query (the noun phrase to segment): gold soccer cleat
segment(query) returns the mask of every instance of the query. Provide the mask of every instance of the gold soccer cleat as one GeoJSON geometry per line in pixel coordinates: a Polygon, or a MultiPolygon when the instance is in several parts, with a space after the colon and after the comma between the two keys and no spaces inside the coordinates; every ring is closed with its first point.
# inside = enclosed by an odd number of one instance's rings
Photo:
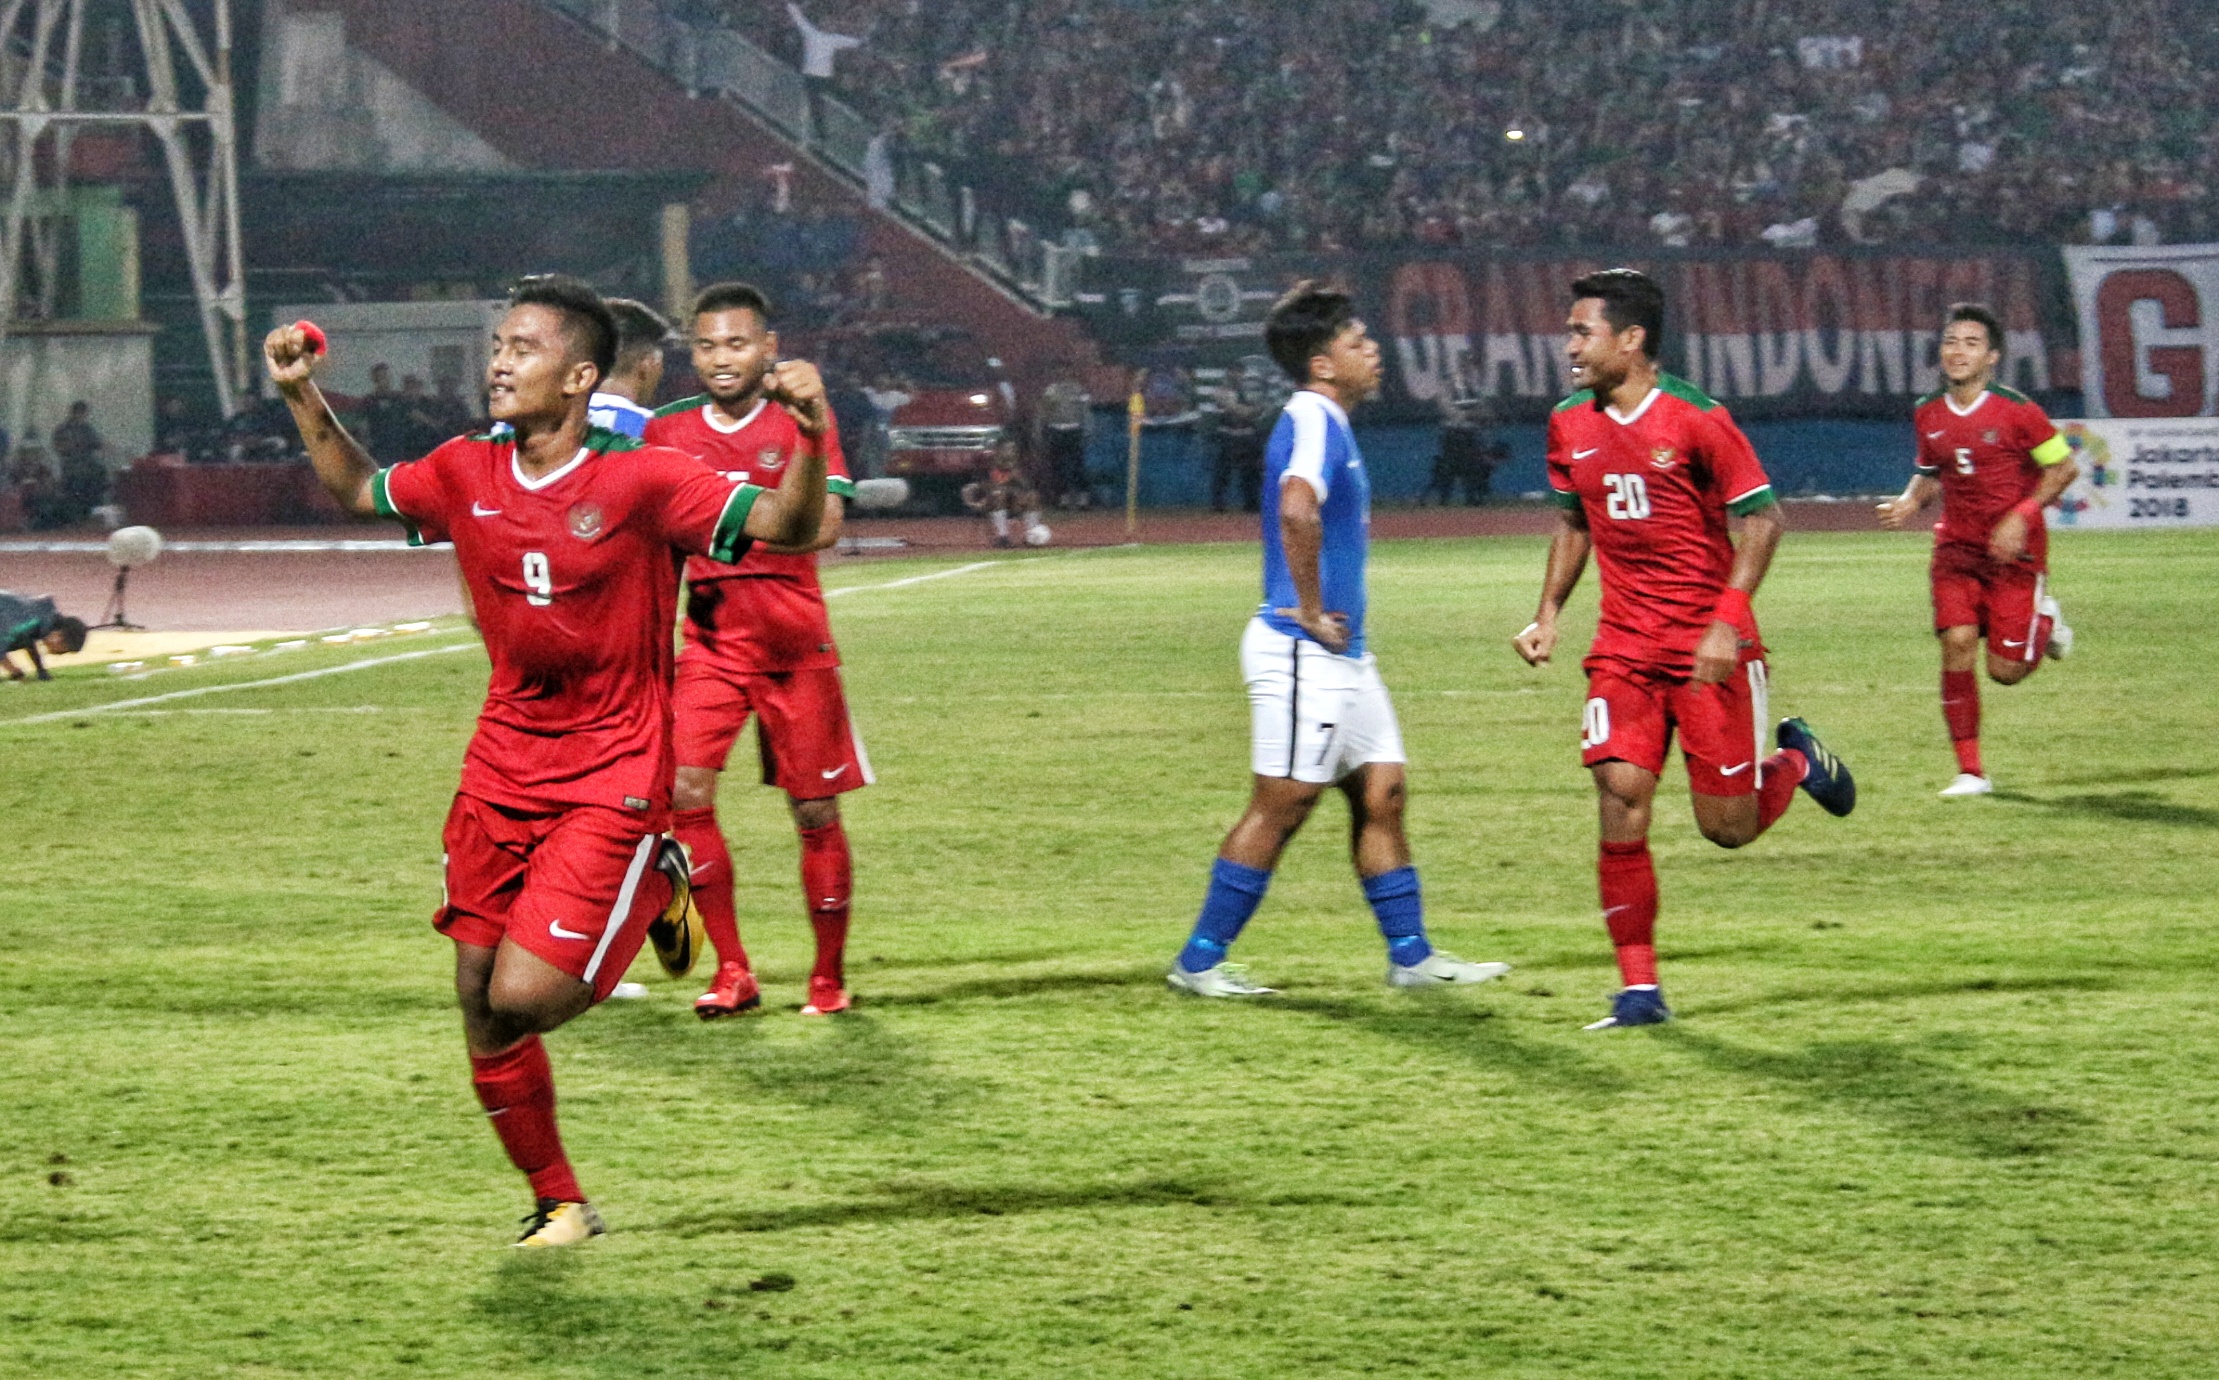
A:
{"type": "Polygon", "coordinates": [[[673,837],[665,836],[658,849],[655,866],[673,883],[672,897],[661,913],[648,925],[647,937],[664,971],[675,979],[689,974],[706,941],[706,933],[691,897],[690,862],[685,847],[673,837]]]}
{"type": "Polygon", "coordinates": [[[574,1245],[606,1232],[605,1224],[590,1203],[543,1198],[538,1200],[534,1213],[523,1219],[526,1230],[514,1245],[518,1248],[531,1249],[574,1245]]]}

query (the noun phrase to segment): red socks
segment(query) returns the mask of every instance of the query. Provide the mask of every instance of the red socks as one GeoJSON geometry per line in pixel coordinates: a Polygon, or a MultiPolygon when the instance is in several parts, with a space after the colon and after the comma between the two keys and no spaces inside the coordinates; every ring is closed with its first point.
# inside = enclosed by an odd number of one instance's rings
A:
{"type": "MultiPolygon", "coordinates": [[[[1974,671],[1946,671],[1941,672],[1941,697],[1943,713],[1961,772],[1983,776],[1978,742],[1980,715],[1980,704],[1977,680],[1974,671]]],[[[2046,640],[2047,632],[2045,628],[2040,634],[2046,640]]]]}
{"type": "Polygon", "coordinates": [[[841,982],[852,889],[852,858],[842,823],[836,819],[827,825],[800,830],[800,868],[803,889],[816,939],[816,961],[811,976],[841,982]]]}
{"type": "Polygon", "coordinates": [[[514,1165],[527,1176],[536,1198],[577,1201],[585,1200],[562,1148],[555,1116],[555,1094],[549,1061],[540,1037],[534,1034],[501,1054],[471,1057],[474,1087],[493,1127],[514,1165]]]}
{"type": "Polygon", "coordinates": [[[729,849],[712,808],[675,812],[673,833],[691,852],[693,899],[720,962],[737,962],[744,968],[750,965],[737,930],[733,873],[729,849]]]}
{"type": "Polygon", "coordinates": [[[1657,880],[1648,844],[1645,840],[1631,843],[1602,842],[1598,868],[1600,893],[1605,919],[1615,950],[1624,986],[1656,985],[1657,981],[1656,956],[1652,937],[1658,905],[1657,880]]]}
{"type": "Polygon", "coordinates": [[[1787,811],[1808,768],[1808,762],[1801,752],[1791,749],[1781,749],[1763,762],[1761,768],[1762,777],[1757,792],[1761,831],[1768,829],[1787,811]]]}

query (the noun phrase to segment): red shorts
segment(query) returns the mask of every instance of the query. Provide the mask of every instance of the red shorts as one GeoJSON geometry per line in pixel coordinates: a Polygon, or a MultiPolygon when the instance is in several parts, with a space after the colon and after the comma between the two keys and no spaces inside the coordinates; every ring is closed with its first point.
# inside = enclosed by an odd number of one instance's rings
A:
{"type": "Polygon", "coordinates": [[[1935,546],[1930,569],[1936,633],[1952,627],[1976,626],[1988,641],[1991,653],[2005,658],[2032,661],[2037,657],[2035,633],[2046,576],[2040,564],[2027,561],[1996,563],[1981,549],[1953,543],[1935,546]]]}
{"type": "Polygon", "coordinates": [[[676,665],[673,699],[675,718],[674,747],[678,766],[724,770],[732,746],[752,712],[757,719],[763,784],[776,786],[795,799],[819,799],[843,793],[875,781],[864,748],[850,721],[837,667],[774,673],[735,673],[717,669],[700,659],[681,658],[676,665]]]}
{"type": "Polygon", "coordinates": [[[647,927],[669,899],[669,885],[652,866],[660,834],[642,828],[642,818],[622,810],[589,806],[546,812],[513,810],[469,795],[457,795],[444,828],[445,896],[433,926],[455,941],[490,948],[507,939],[593,987],[595,1001],[604,1000],[629,967],[644,941],[647,927]]]}
{"type": "Polygon", "coordinates": [[[1660,775],[1677,726],[1692,791],[1702,795],[1728,797],[1752,794],[1758,787],[1764,755],[1762,731],[1767,699],[1766,663],[1752,657],[1724,682],[1713,686],[1612,665],[1592,670],[1583,720],[1583,764],[1591,767],[1611,759],[1625,762],[1660,775]]]}

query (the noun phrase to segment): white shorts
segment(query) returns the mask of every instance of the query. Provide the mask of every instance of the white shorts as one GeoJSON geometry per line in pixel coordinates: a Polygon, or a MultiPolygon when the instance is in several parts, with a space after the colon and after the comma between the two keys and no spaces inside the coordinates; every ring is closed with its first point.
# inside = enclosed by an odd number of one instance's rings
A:
{"type": "Polygon", "coordinates": [[[1392,704],[1373,657],[1353,658],[1332,654],[1316,643],[1279,632],[1259,617],[1249,622],[1241,643],[1242,668],[1252,708],[1252,770],[1259,776],[1291,779],[1311,784],[1333,784],[1367,763],[1405,763],[1404,748],[1392,704]]]}

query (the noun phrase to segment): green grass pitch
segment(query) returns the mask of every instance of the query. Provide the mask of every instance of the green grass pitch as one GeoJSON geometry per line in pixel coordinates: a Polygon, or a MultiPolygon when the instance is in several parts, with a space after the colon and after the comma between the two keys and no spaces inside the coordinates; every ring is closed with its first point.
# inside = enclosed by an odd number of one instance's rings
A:
{"type": "Polygon", "coordinates": [[[2064,533],[2053,563],[2080,650],[2016,689],[1984,688],[1994,800],[1939,801],[1949,775],[1918,539],[1792,534],[1757,605],[1773,651],[1774,714],[1805,714],[1858,771],[1860,809],[1838,822],[1803,801],[1758,845],[1727,854],[1695,834],[1675,762],[1656,825],[1669,1028],[1585,1035],[1616,983],[1593,892],[1594,804],[1575,754],[1592,575],[1558,666],[1532,672],[1506,646],[1531,611],[1543,546],[1533,539],[1386,543],[1376,552],[1374,641],[1409,737],[1413,835],[1437,941],[1519,970],[1476,993],[1395,994],[1347,865],[1339,802],[1322,805],[1237,953],[1286,996],[1246,1006],[1177,999],[1160,982],[1246,787],[1246,727],[1234,645],[1255,596],[1255,552],[1218,546],[1058,553],[887,587],[958,559],[844,566],[829,574],[852,698],[882,781],[848,802],[859,867],[851,1016],[799,1019],[808,948],[783,805],[736,770],[723,796],[769,1014],[703,1027],[689,1013],[697,981],[608,1005],[550,1038],[572,1156],[613,1231],[579,1250],[524,1256],[505,1247],[527,1202],[469,1092],[445,945],[425,925],[438,894],[438,833],[484,675],[465,632],[214,664],[128,684],[89,674],[0,693],[0,1374],[11,1376],[1948,1376],[2205,1376],[2219,1323],[2219,1020],[2211,955],[2219,892],[2219,694],[2212,669],[2219,535],[2064,533]],[[452,644],[460,652],[98,713],[100,705],[452,644]]]}

